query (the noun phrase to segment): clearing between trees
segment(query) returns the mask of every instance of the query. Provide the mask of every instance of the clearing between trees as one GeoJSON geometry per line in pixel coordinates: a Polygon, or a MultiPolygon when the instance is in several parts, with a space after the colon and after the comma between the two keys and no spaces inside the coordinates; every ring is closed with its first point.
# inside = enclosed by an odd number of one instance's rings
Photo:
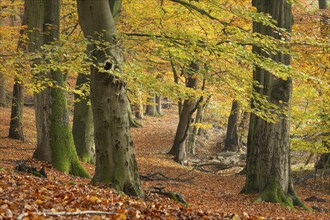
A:
{"type": "MultiPolygon", "coordinates": [[[[195,169],[191,166],[182,166],[175,162],[167,153],[171,148],[178,120],[176,109],[166,110],[164,115],[160,117],[147,117],[142,121],[143,127],[132,129],[133,138],[141,180],[146,193],[146,200],[129,197],[123,194],[115,192],[108,187],[89,184],[90,179],[79,178],[59,172],[52,168],[49,164],[30,159],[36,147],[36,136],[34,110],[30,107],[25,107],[24,114],[25,142],[8,139],[8,135],[10,108],[0,107],[0,113],[1,119],[0,144],[0,219],[12,219],[28,217],[35,220],[38,216],[34,213],[47,216],[46,218],[99,219],[103,218],[114,219],[330,219],[330,201],[329,176],[310,178],[295,185],[298,195],[309,207],[313,207],[313,211],[309,212],[299,208],[292,210],[277,204],[252,202],[256,195],[240,194],[245,182],[245,175],[237,175],[235,168],[214,172],[205,172],[195,169]],[[35,176],[29,172],[20,172],[14,169],[20,164],[39,169],[44,166],[48,178],[42,178],[35,176]],[[175,192],[181,194],[183,199],[187,201],[188,207],[167,197],[165,192],[175,192]]],[[[205,156],[217,153],[216,145],[211,138],[203,148],[197,148],[197,155],[205,156]]],[[[94,171],[94,165],[82,163],[92,177],[94,171]]],[[[301,172],[294,175],[302,176],[301,172]]]]}

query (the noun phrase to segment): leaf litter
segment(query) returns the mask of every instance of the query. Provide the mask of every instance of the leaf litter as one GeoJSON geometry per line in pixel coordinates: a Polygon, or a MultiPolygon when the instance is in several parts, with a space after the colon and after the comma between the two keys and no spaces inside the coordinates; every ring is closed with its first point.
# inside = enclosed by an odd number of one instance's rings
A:
{"type": "MultiPolygon", "coordinates": [[[[305,203],[309,206],[318,206],[321,211],[314,210],[310,212],[297,208],[293,210],[271,203],[252,203],[253,198],[257,195],[247,195],[239,193],[244,185],[245,177],[240,175],[232,175],[217,173],[208,173],[195,170],[191,167],[184,167],[174,162],[170,156],[166,154],[169,150],[174,137],[178,118],[174,110],[168,111],[161,117],[147,117],[142,122],[144,127],[132,130],[133,137],[140,175],[145,176],[159,173],[168,178],[151,181],[142,179],[142,184],[146,192],[146,200],[127,196],[119,192],[113,191],[109,186],[100,184],[94,185],[90,184],[90,180],[73,176],[59,172],[49,164],[31,159],[36,142],[36,134],[34,120],[34,110],[30,108],[24,108],[24,130],[26,138],[25,142],[7,139],[10,114],[10,109],[1,107],[0,146],[0,219],[131,219],[252,219],[330,219],[330,213],[322,210],[330,209],[330,195],[324,185],[329,184],[330,177],[313,179],[296,186],[296,191],[302,200],[314,196],[324,199],[322,203],[313,200],[305,203]],[[45,167],[48,178],[41,178],[27,172],[20,172],[14,169],[20,162],[37,169],[45,167]],[[167,191],[179,193],[190,204],[186,206],[158,193],[152,193],[156,186],[167,191]],[[178,178],[192,180],[190,181],[177,181],[178,178]]],[[[93,176],[94,165],[83,163],[87,171],[93,176]]]]}

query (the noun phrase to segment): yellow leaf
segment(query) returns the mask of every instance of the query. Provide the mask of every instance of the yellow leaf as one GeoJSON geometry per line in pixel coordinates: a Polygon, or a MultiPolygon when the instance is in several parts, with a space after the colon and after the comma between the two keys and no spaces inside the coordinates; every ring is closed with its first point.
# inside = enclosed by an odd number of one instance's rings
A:
{"type": "Polygon", "coordinates": [[[88,200],[94,203],[99,200],[99,198],[95,196],[91,196],[93,197],[88,198],[88,200]]]}
{"type": "Polygon", "coordinates": [[[38,199],[34,202],[38,205],[40,205],[44,203],[45,202],[39,199],[38,199]]]}

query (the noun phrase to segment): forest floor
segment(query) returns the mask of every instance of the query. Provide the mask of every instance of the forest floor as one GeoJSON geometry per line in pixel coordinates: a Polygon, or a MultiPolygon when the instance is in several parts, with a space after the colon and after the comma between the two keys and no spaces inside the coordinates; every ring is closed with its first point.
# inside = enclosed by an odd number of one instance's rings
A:
{"type": "MultiPolygon", "coordinates": [[[[162,117],[147,117],[142,121],[143,127],[132,129],[133,137],[140,175],[145,176],[156,174],[161,179],[162,175],[168,179],[153,181],[143,178],[142,183],[146,193],[146,200],[134,198],[115,192],[104,186],[97,186],[89,184],[89,179],[78,178],[59,172],[46,163],[37,161],[31,159],[36,143],[36,137],[34,111],[31,107],[24,108],[24,123],[25,141],[18,141],[7,138],[9,125],[10,109],[1,107],[0,109],[0,219],[14,219],[18,218],[35,219],[55,218],[60,219],[67,219],[70,211],[77,215],[70,219],[227,219],[330,219],[330,180],[329,176],[313,178],[303,181],[295,186],[297,192],[302,200],[315,196],[317,201],[304,202],[310,207],[314,206],[319,209],[308,212],[297,207],[293,209],[289,209],[277,204],[251,202],[257,195],[248,195],[240,193],[245,181],[244,175],[233,175],[233,172],[204,172],[188,167],[181,166],[173,161],[171,157],[166,154],[170,149],[178,121],[176,111],[166,111],[162,117]],[[15,171],[15,167],[22,162],[38,168],[45,165],[48,178],[40,178],[28,173],[15,171]],[[173,191],[181,194],[190,206],[185,206],[159,194],[151,193],[156,190],[154,187],[164,188],[165,191],[173,191]],[[103,214],[97,213],[84,214],[86,210],[108,212],[103,214]]],[[[197,154],[204,155],[218,153],[214,138],[210,137],[209,144],[198,150],[197,154]]],[[[94,166],[90,164],[83,164],[90,174],[93,175],[94,166]]]]}

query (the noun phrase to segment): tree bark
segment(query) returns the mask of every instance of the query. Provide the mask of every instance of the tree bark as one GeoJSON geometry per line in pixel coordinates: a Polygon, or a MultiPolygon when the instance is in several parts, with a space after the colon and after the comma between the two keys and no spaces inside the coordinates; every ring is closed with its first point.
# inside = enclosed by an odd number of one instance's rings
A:
{"type": "MultiPolygon", "coordinates": [[[[290,159],[290,142],[289,135],[290,131],[289,116],[278,113],[278,117],[277,122],[273,123],[266,121],[254,114],[251,114],[248,137],[246,184],[243,191],[247,193],[261,193],[256,201],[263,201],[280,203],[284,205],[292,207],[296,205],[302,206],[306,208],[297,196],[294,190],[291,178],[290,159]]],[[[253,74],[253,79],[261,84],[263,87],[255,87],[254,89],[257,93],[268,96],[268,101],[276,105],[282,109],[290,109],[290,103],[292,87],[291,79],[284,80],[275,76],[257,66],[253,74]]],[[[258,12],[269,13],[277,22],[278,27],[284,28],[291,33],[293,18],[291,10],[291,5],[285,0],[253,0],[253,5],[257,8],[258,12]]],[[[274,55],[265,53],[262,49],[254,46],[253,51],[259,55],[270,58],[277,62],[287,65],[291,65],[291,58],[289,54],[284,54],[280,52],[274,55]]],[[[281,36],[275,31],[269,27],[253,21],[253,31],[279,39],[281,36]]],[[[253,103],[259,101],[253,97],[252,106],[252,108],[256,108],[253,103]]]]}
{"type": "MultiPolygon", "coordinates": [[[[42,91],[35,95],[36,120],[37,126],[37,147],[33,155],[34,158],[50,162],[55,168],[61,171],[84,177],[89,177],[88,174],[80,164],[78,158],[75,148],[73,138],[69,124],[69,113],[67,108],[66,93],[61,89],[54,87],[47,87],[42,91]]],[[[28,11],[28,25],[31,32],[30,37],[31,45],[34,44],[33,49],[39,49],[42,44],[49,44],[54,43],[54,40],[59,40],[59,28],[60,6],[60,0],[53,0],[44,5],[44,2],[37,0],[29,0],[28,11]]],[[[64,86],[64,78],[62,73],[55,69],[44,75],[51,79],[54,85],[64,86]]]]}
{"type": "Polygon", "coordinates": [[[5,81],[5,77],[1,72],[0,75],[0,106],[5,107],[7,103],[6,102],[6,90],[5,81]]]}
{"type": "Polygon", "coordinates": [[[14,139],[20,140],[24,140],[23,125],[22,120],[23,122],[23,115],[24,95],[23,88],[24,88],[21,84],[21,83],[16,80],[15,81],[13,88],[13,96],[12,101],[11,116],[9,132],[9,138],[14,139]]]}
{"type": "Polygon", "coordinates": [[[143,110],[144,108],[142,98],[142,92],[138,90],[138,100],[134,105],[134,112],[135,118],[139,119],[143,119],[144,117],[144,110],[143,110]]]}
{"type": "MultiPolygon", "coordinates": [[[[18,77],[15,77],[15,80],[13,88],[12,106],[11,111],[11,118],[10,122],[9,135],[8,137],[13,139],[24,140],[23,123],[22,124],[23,118],[24,94],[24,87],[18,77]]],[[[25,29],[20,30],[20,37],[18,43],[17,50],[26,50],[26,46],[25,46],[23,41],[23,37],[26,33],[25,29]]],[[[28,25],[27,24],[27,0],[25,0],[24,3],[24,10],[22,20],[22,26],[28,25]]],[[[18,64],[17,72],[20,73],[22,72],[22,66],[18,64]]]]}
{"type": "MultiPolygon", "coordinates": [[[[89,163],[95,163],[95,150],[94,133],[93,116],[92,109],[90,101],[90,97],[89,95],[82,97],[78,94],[75,94],[74,112],[73,123],[72,131],[77,153],[81,161],[89,163]]],[[[86,84],[90,85],[90,75],[80,73],[77,78],[76,85],[76,89],[82,89],[85,94],[91,92],[83,89],[86,84]]]]}
{"type": "MultiPolygon", "coordinates": [[[[321,32],[321,36],[325,38],[330,35],[330,26],[328,22],[326,21],[330,18],[327,17],[326,13],[322,13],[320,22],[321,27],[320,32],[321,32]]],[[[317,169],[321,169],[325,167],[330,167],[330,153],[325,153],[321,155],[319,160],[316,162],[315,167],[317,169]]],[[[327,0],[318,0],[320,10],[326,10],[327,8],[327,0]]],[[[323,144],[329,149],[330,149],[330,145],[325,142],[327,141],[324,141],[323,144]]]]}
{"type": "Polygon", "coordinates": [[[239,149],[239,139],[237,131],[239,116],[239,104],[237,100],[233,100],[232,105],[231,111],[230,115],[228,119],[227,131],[226,134],[225,143],[223,151],[228,151],[237,152],[239,149]]]}
{"type": "Polygon", "coordinates": [[[150,95],[152,96],[148,97],[147,101],[148,103],[146,107],[146,111],[145,114],[151,116],[157,116],[156,103],[156,99],[155,95],[150,95]]]}
{"type": "MultiPolygon", "coordinates": [[[[193,155],[195,155],[196,143],[198,133],[200,129],[198,126],[192,126],[194,127],[190,127],[189,131],[188,140],[188,152],[193,155]]],[[[194,123],[202,123],[202,121],[203,109],[204,105],[198,104],[197,110],[195,118],[194,123]]],[[[203,96],[200,101],[201,102],[203,102],[203,96]]]]}
{"type": "MultiPolygon", "coordinates": [[[[172,69],[173,73],[174,81],[176,84],[179,84],[179,76],[175,67],[175,64],[173,59],[171,53],[169,53],[169,56],[172,69]]],[[[178,98],[178,113],[180,117],[182,110],[183,106],[181,105],[183,105],[182,100],[181,98],[178,98]]]]}
{"type": "Polygon", "coordinates": [[[156,97],[155,101],[157,105],[156,106],[156,110],[158,115],[162,115],[163,114],[162,109],[162,107],[161,96],[156,95],[156,97]]]}
{"type": "MultiPolygon", "coordinates": [[[[170,149],[169,154],[174,155],[174,160],[179,163],[184,165],[186,163],[187,155],[187,150],[186,141],[190,124],[191,122],[192,115],[196,109],[195,106],[196,106],[196,102],[191,100],[185,100],[183,104],[183,106],[175,136],[171,150],[170,149]]],[[[197,86],[197,78],[193,77],[193,73],[189,73],[189,77],[188,75],[187,80],[186,86],[190,88],[194,88],[194,90],[197,86]]],[[[190,71],[196,72],[199,71],[199,67],[196,63],[192,63],[190,67],[190,71]]]]}
{"type": "Polygon", "coordinates": [[[85,36],[97,40],[107,43],[108,44],[91,45],[88,52],[94,57],[93,62],[91,78],[91,97],[94,125],[94,133],[96,152],[96,169],[92,182],[100,182],[111,183],[112,187],[127,194],[142,197],[144,197],[144,193],[140,183],[137,164],[135,157],[129,122],[129,103],[126,92],[126,85],[120,78],[112,74],[112,71],[118,71],[122,74],[124,74],[122,67],[122,58],[118,43],[115,38],[116,30],[116,20],[114,16],[120,7],[110,8],[114,4],[121,4],[121,0],[78,0],[78,9],[79,21],[85,36]],[[109,71],[105,73],[98,65],[107,62],[111,67],[109,71]],[[103,49],[97,49],[97,46],[103,49]],[[111,47],[107,47],[110,43],[111,47]]]}
{"type": "MultiPolygon", "coordinates": [[[[0,73],[0,105],[1,107],[5,107],[7,105],[6,100],[6,94],[5,77],[3,73],[0,73]]],[[[0,20],[0,26],[2,26],[2,20],[0,20]]],[[[1,10],[0,13],[1,15],[1,10]]],[[[1,39],[1,35],[0,37],[1,39]]]]}
{"type": "Polygon", "coordinates": [[[327,9],[327,0],[318,0],[319,8],[320,9],[327,9]]]}

